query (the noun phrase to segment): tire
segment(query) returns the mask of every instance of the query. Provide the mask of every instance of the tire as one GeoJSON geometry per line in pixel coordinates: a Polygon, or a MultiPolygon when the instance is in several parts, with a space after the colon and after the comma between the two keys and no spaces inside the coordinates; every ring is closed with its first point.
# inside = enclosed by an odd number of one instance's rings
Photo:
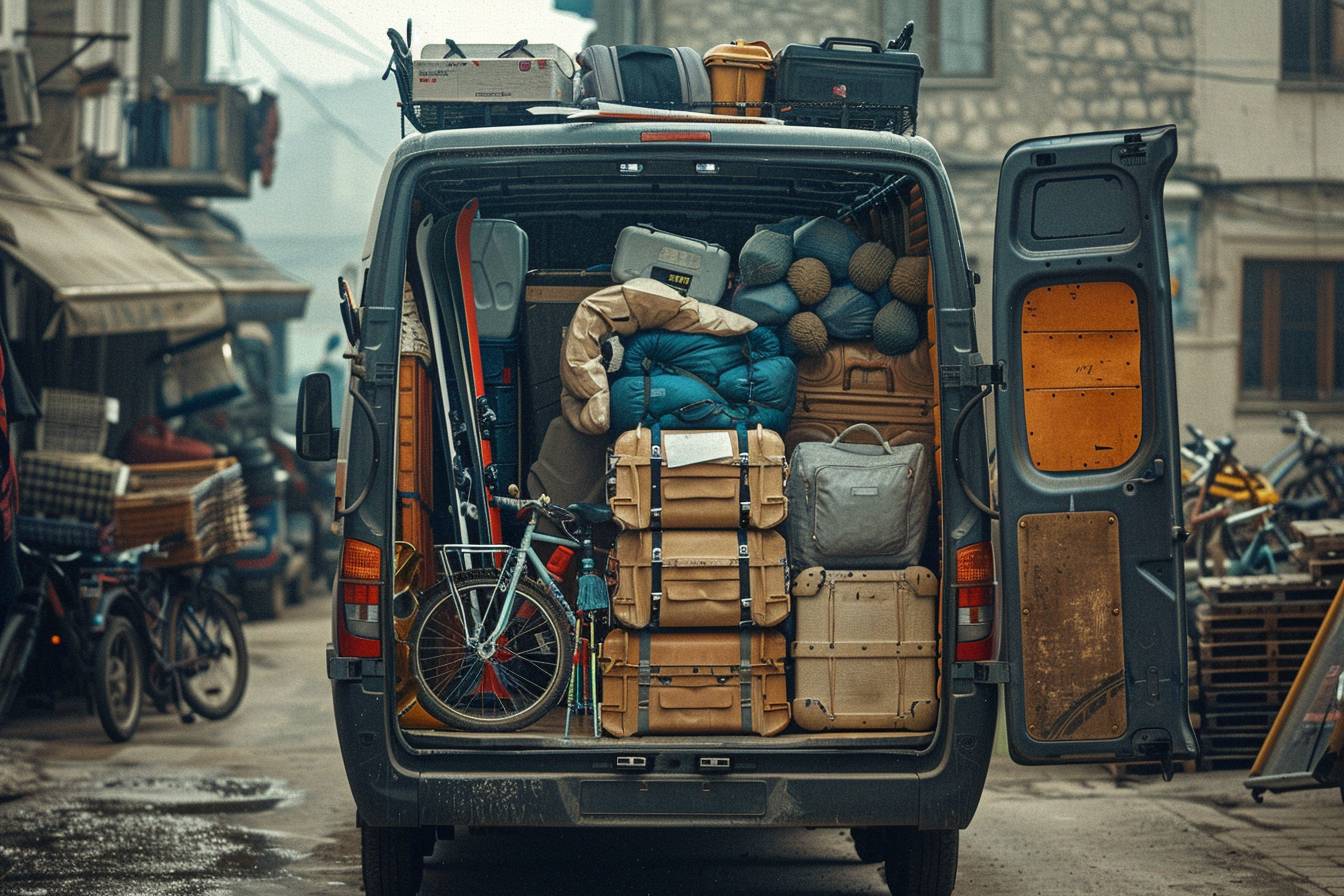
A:
{"type": "Polygon", "coordinates": [[[224,595],[207,585],[201,585],[193,594],[171,602],[166,622],[167,652],[171,664],[178,669],[182,697],[195,714],[212,721],[225,719],[236,710],[246,690],[249,671],[249,659],[243,626],[231,601],[224,595]],[[220,650],[217,656],[201,658],[200,668],[184,666],[202,655],[201,647],[220,650]]]}
{"type": "Polygon", "coordinates": [[[860,861],[866,864],[876,864],[885,860],[886,852],[882,829],[866,828],[852,828],[851,834],[856,854],[860,861]]]}
{"type": "Polygon", "coordinates": [[[0,635],[0,727],[4,724],[22,687],[28,663],[36,637],[36,615],[32,607],[21,594],[12,606],[0,635]]]}
{"type": "Polygon", "coordinates": [[[120,616],[113,616],[108,619],[106,627],[96,646],[94,662],[94,699],[95,707],[104,731],[111,740],[118,743],[129,740],[137,730],[141,715],[143,694],[144,651],[139,633],[128,620],[120,616]]]}
{"type": "Polygon", "coordinates": [[[416,619],[410,634],[410,663],[420,705],[443,724],[462,730],[489,732],[517,731],[536,722],[557,705],[568,685],[573,663],[571,634],[567,616],[543,585],[527,578],[519,581],[513,617],[499,643],[497,657],[481,660],[465,649],[463,624],[457,616],[451,588],[455,587],[465,600],[472,591],[491,594],[498,583],[497,570],[467,570],[442,581],[422,595],[416,619]],[[508,708],[503,702],[519,688],[524,688],[525,705],[508,708]],[[509,640],[525,639],[534,643],[523,652],[509,652],[509,640]],[[515,662],[525,651],[533,654],[525,666],[515,662]],[[470,704],[475,693],[482,697],[479,709],[473,711],[470,704]],[[476,678],[460,677],[481,669],[476,678]],[[431,670],[429,678],[421,672],[427,668],[431,670]]]}
{"type": "Polygon", "coordinates": [[[273,575],[264,579],[244,579],[240,588],[242,609],[249,621],[256,620],[273,620],[279,618],[286,604],[286,586],[281,575],[273,575]]]}
{"type": "Polygon", "coordinates": [[[422,852],[422,832],[416,828],[401,828],[361,826],[362,877],[366,896],[415,896],[423,879],[424,859],[422,852]]]}
{"type": "Polygon", "coordinates": [[[934,831],[900,830],[890,833],[885,864],[885,879],[892,896],[950,896],[955,886],[959,847],[959,831],[934,831]]]}

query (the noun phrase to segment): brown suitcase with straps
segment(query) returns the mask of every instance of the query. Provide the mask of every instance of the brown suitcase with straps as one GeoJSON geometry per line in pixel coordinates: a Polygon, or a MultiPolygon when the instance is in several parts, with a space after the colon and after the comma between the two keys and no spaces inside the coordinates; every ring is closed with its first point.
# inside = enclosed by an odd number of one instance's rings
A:
{"type": "Polygon", "coordinates": [[[777,531],[739,529],[733,530],[650,530],[621,532],[615,548],[619,586],[611,599],[614,619],[627,628],[706,628],[751,625],[768,627],[780,624],[788,615],[790,607],[787,580],[787,554],[785,538],[777,531]]]}
{"type": "Polygon", "coordinates": [[[771,529],[783,523],[788,511],[784,488],[786,458],[783,439],[776,432],[758,426],[748,430],[672,431],[640,426],[619,436],[611,453],[612,476],[609,501],[615,519],[624,529],[730,529],[745,526],[757,529],[771,529]],[[692,463],[681,463],[679,454],[702,459],[692,463]]]}
{"type": "Polygon", "coordinates": [[[744,628],[730,631],[662,632],[634,632],[618,629],[609,633],[602,644],[601,721],[605,732],[618,738],[639,735],[741,734],[776,735],[789,724],[790,712],[785,675],[786,638],[778,631],[744,628]]]}
{"type": "Polygon", "coordinates": [[[851,424],[867,423],[875,427],[886,441],[894,445],[933,441],[934,378],[927,341],[905,355],[893,357],[880,352],[869,342],[834,343],[823,355],[801,359],[798,364],[797,398],[791,425],[784,439],[789,452],[802,441],[830,441],[851,424]]]}

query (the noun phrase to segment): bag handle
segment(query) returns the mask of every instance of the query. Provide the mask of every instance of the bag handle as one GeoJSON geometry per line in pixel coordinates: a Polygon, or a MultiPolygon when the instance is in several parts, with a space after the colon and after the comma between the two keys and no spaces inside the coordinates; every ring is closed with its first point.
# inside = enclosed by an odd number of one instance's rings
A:
{"type": "Polygon", "coordinates": [[[877,371],[885,374],[887,393],[894,393],[896,389],[894,373],[891,367],[886,364],[874,364],[854,363],[845,369],[842,386],[844,391],[851,391],[853,375],[856,371],[877,371]]]}
{"type": "Polygon", "coordinates": [[[840,445],[850,433],[856,430],[862,430],[872,435],[888,455],[894,453],[892,447],[875,427],[866,423],[856,423],[849,426],[836,436],[828,445],[835,447],[844,447],[840,445]]]}
{"type": "Polygon", "coordinates": [[[869,39],[831,36],[824,39],[819,48],[823,50],[830,50],[838,46],[850,46],[868,48],[871,52],[879,54],[883,52],[883,47],[879,42],[869,39]]]}

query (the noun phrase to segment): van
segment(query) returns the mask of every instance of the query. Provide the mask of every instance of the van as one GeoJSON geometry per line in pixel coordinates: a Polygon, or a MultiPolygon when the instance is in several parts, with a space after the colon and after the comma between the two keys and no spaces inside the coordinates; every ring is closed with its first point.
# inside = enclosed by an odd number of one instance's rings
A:
{"type": "MultiPolygon", "coordinates": [[[[370,895],[413,893],[434,840],[459,827],[670,826],[851,828],[862,860],[884,863],[892,893],[947,894],[955,881],[958,835],[976,812],[994,744],[1002,699],[1010,755],[1023,764],[1183,760],[1198,752],[1188,712],[1181,513],[1171,307],[1161,191],[1178,149],[1174,126],[1027,140],[1006,153],[1000,177],[992,299],[977,296],[946,171],[929,141],[890,133],[728,122],[659,121],[574,122],[427,133],[406,138],[385,166],[365,249],[361,297],[347,306],[353,373],[338,432],[332,424],[333,397],[325,374],[310,374],[301,391],[297,437],[305,457],[338,459],[345,546],[327,662],[338,735],[362,833],[365,884],[370,895]],[[553,726],[494,733],[408,726],[398,721],[394,579],[399,334],[406,283],[440,263],[415,236],[429,217],[451,217],[475,200],[483,217],[514,221],[528,233],[531,268],[583,272],[610,259],[616,235],[638,222],[722,245],[735,255],[756,225],[798,215],[833,215],[896,182],[917,185],[927,222],[931,283],[929,322],[936,408],[935,494],[930,539],[940,585],[937,714],[930,731],[788,731],[778,736],[563,737],[553,726]],[[986,362],[976,339],[976,314],[993,319],[993,360],[986,362]],[[984,409],[992,401],[997,461],[992,496],[984,409]]],[[[538,378],[512,410],[527,466],[543,433],[548,383],[538,378]]],[[[439,440],[478,409],[456,405],[456,393],[442,387],[432,403],[439,440]]],[[[437,454],[435,487],[482,477],[477,452],[453,472],[437,454]]],[[[564,320],[539,313],[551,336],[526,345],[559,344],[564,320]]],[[[443,338],[434,354],[456,370],[455,343],[443,338]]],[[[471,536],[435,528],[435,542],[471,536]]],[[[602,275],[574,274],[575,283],[601,283],[602,275]]]]}

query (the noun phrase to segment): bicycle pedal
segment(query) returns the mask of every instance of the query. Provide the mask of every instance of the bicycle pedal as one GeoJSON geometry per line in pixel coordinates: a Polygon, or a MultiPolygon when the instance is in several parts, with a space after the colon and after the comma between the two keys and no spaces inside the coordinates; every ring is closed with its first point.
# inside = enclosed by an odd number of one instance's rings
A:
{"type": "Polygon", "coordinates": [[[196,722],[197,718],[195,714],[190,712],[181,713],[180,719],[183,724],[192,724],[196,722]]]}

